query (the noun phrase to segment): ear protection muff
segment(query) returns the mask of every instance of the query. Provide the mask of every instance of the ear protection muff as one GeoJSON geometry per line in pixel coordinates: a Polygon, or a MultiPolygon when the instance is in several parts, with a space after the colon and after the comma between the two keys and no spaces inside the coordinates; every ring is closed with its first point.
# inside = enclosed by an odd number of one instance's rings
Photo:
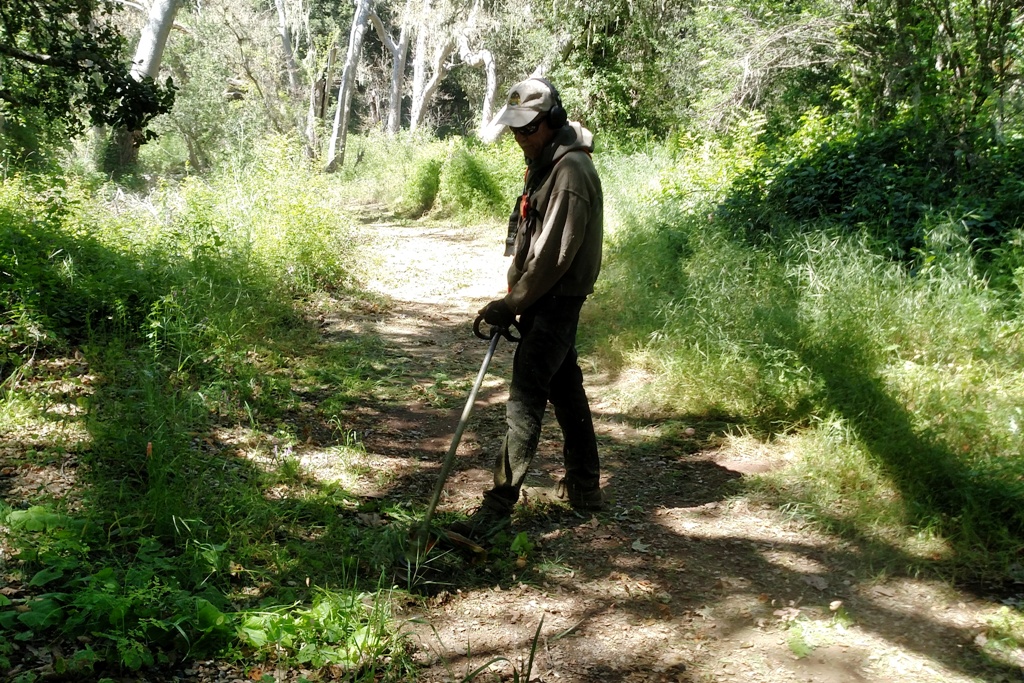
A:
{"type": "Polygon", "coordinates": [[[548,111],[548,122],[550,127],[556,130],[562,127],[567,123],[568,117],[561,100],[558,91],[552,83],[544,78],[534,78],[544,84],[550,89],[553,95],[555,102],[554,106],[548,111]]]}

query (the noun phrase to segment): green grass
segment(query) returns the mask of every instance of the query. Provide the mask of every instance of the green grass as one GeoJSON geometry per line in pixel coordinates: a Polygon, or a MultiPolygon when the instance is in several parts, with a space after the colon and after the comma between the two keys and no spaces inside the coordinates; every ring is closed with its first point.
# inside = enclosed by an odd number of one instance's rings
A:
{"type": "Polygon", "coordinates": [[[7,541],[17,552],[13,566],[29,593],[0,608],[0,628],[7,640],[61,642],[65,658],[55,665],[70,675],[171,666],[187,658],[230,655],[244,661],[344,667],[358,680],[405,676],[404,645],[394,633],[383,570],[393,561],[393,538],[358,521],[359,501],[345,489],[363,469],[358,439],[344,424],[345,407],[398,393],[387,348],[368,335],[325,344],[314,322],[320,307],[361,299],[349,267],[356,257],[346,195],[331,178],[311,173],[283,146],[271,140],[249,168],[155,187],[144,194],[124,194],[69,178],[9,178],[0,189],[0,236],[10,277],[0,284],[3,303],[3,435],[20,458],[50,467],[70,456],[77,476],[71,491],[55,495],[41,489],[23,509],[0,509],[7,541]]]}
{"type": "MultiPolygon", "coordinates": [[[[732,196],[731,174],[742,174],[763,152],[742,134],[735,145],[699,144],[630,203],[611,232],[603,278],[584,327],[592,353],[626,380],[621,402],[631,412],[728,418],[768,444],[781,443],[797,456],[791,468],[756,481],[754,488],[778,506],[795,511],[846,537],[877,539],[899,557],[909,555],[954,577],[999,580],[1020,574],[1018,555],[1024,546],[1024,444],[1019,407],[1024,403],[1021,290],[1009,280],[993,281],[985,275],[992,256],[970,237],[970,216],[952,209],[928,214],[916,227],[922,236],[911,263],[891,258],[892,250],[869,225],[861,232],[834,221],[797,222],[776,214],[770,239],[754,236],[717,209],[732,196]]],[[[1013,261],[1014,242],[1009,240],[1001,257],[1013,261]]]]}

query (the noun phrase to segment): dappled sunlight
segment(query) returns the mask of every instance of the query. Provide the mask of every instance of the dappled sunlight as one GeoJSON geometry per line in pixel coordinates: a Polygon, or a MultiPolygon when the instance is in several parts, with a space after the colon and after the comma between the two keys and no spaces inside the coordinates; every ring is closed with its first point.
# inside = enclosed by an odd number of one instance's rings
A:
{"type": "MultiPolygon", "coordinates": [[[[69,453],[103,435],[102,471],[121,487],[98,487],[106,502],[131,497],[158,521],[170,547],[192,559],[202,580],[222,587],[236,613],[305,620],[318,591],[365,590],[391,601],[422,681],[449,681],[486,664],[489,677],[523,672],[533,649],[535,678],[572,681],[774,681],[966,683],[979,671],[1014,674],[1013,655],[979,664],[999,642],[998,604],[921,578],[953,555],[940,534],[921,528],[914,540],[880,533],[839,536],[858,520],[835,519],[830,526],[784,482],[804,482],[825,472],[855,435],[856,420],[841,414],[817,431],[766,428],[764,417],[704,400],[682,383],[665,393],[666,375],[700,385],[708,379],[656,363],[605,374],[599,355],[583,359],[602,459],[602,484],[611,502],[600,514],[577,515],[555,495],[554,484],[564,475],[561,435],[549,412],[510,535],[496,542],[487,559],[461,555],[440,539],[406,582],[397,573],[431,492],[487,344],[473,337],[472,321],[482,303],[501,292],[505,265],[489,229],[430,223],[407,225],[370,221],[358,249],[377,250],[371,293],[311,298],[266,339],[242,340],[201,366],[170,373],[170,384],[109,386],[103,398],[156,407],[126,421],[114,438],[94,424],[85,432],[90,385],[105,382],[69,362],[46,387],[47,398],[0,450],[8,461],[33,451],[47,458],[0,469],[0,489],[31,502],[66,494],[75,486],[103,484],[72,479],[58,492],[43,481],[68,464],[42,443],[48,438],[69,453]],[[164,427],[162,400],[172,401],[180,423],[164,427]],[[684,412],[672,403],[686,394],[697,409],[684,412]],[[805,469],[811,445],[822,469],[805,469]]],[[[504,408],[514,344],[500,343],[442,491],[436,521],[442,527],[479,505],[505,430],[504,408]]],[[[882,470],[847,458],[829,481],[840,494],[884,480],[882,470]]],[[[125,548],[141,553],[126,523],[125,548]]],[[[910,424],[897,413],[888,417],[897,428],[910,424]]],[[[602,320],[589,319],[585,329],[602,331],[602,320]]],[[[891,455],[881,442],[867,454],[891,455]]],[[[706,398],[730,387],[706,386],[706,398]]],[[[904,492],[890,486],[895,503],[904,492]]]]}

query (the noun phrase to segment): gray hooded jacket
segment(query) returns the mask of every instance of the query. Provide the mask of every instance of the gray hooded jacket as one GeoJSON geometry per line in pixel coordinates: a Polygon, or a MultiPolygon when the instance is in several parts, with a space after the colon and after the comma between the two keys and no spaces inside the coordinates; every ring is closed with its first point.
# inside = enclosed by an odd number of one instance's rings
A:
{"type": "Polygon", "coordinates": [[[572,121],[560,130],[538,160],[530,160],[526,181],[529,209],[525,218],[520,218],[514,246],[514,257],[508,273],[509,291],[504,300],[518,315],[547,293],[562,296],[586,296],[592,293],[601,266],[603,231],[603,195],[600,181],[590,155],[593,149],[593,135],[578,123],[572,121]]]}

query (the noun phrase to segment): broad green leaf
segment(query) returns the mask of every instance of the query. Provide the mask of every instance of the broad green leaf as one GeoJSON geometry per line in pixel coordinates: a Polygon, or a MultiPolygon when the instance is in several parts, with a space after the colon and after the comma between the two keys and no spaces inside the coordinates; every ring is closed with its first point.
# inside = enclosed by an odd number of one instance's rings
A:
{"type": "Polygon", "coordinates": [[[30,603],[30,610],[19,615],[18,619],[26,626],[32,629],[40,629],[59,624],[63,617],[63,610],[60,604],[54,600],[50,599],[42,599],[30,603]]]}
{"type": "Polygon", "coordinates": [[[226,615],[211,603],[205,599],[199,598],[196,600],[198,628],[207,633],[223,625],[226,621],[226,615]]]}
{"type": "Polygon", "coordinates": [[[13,628],[17,620],[18,613],[12,610],[8,611],[0,612],[0,628],[9,630],[13,628]]]}
{"type": "Polygon", "coordinates": [[[63,570],[56,567],[47,567],[36,573],[32,578],[29,583],[30,586],[43,586],[63,576],[63,570]]]}
{"type": "Polygon", "coordinates": [[[266,631],[260,628],[243,625],[238,629],[239,638],[245,642],[257,648],[267,645],[269,641],[266,631]]]}

